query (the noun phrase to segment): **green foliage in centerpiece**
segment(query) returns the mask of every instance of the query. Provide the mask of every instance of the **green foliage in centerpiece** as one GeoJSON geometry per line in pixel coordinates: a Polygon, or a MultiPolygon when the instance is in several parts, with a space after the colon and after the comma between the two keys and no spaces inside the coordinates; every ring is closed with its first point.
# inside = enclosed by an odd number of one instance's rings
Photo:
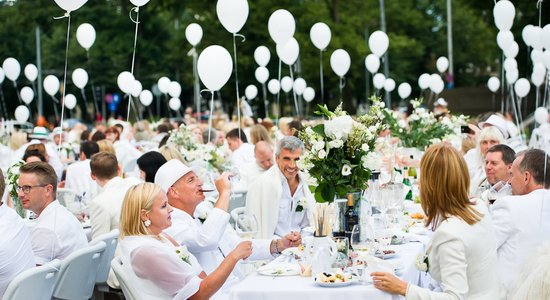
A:
{"type": "Polygon", "coordinates": [[[176,130],[171,130],[168,142],[176,147],[179,152],[180,152],[187,163],[190,163],[201,160],[206,162],[212,166],[212,167],[221,172],[225,163],[224,152],[222,148],[212,144],[203,144],[194,134],[192,130],[189,126],[182,125],[176,130]]]}
{"type": "Polygon", "coordinates": [[[307,128],[298,135],[304,143],[307,151],[300,161],[300,168],[308,173],[318,185],[311,187],[317,202],[332,202],[336,196],[344,199],[347,193],[365,189],[373,167],[377,165],[380,158],[374,151],[375,141],[382,128],[380,120],[383,104],[379,99],[372,97],[373,103],[368,114],[359,117],[355,120],[342,109],[341,104],[332,112],[325,106],[320,106],[316,114],[325,116],[327,120],[322,124],[307,128]]]}

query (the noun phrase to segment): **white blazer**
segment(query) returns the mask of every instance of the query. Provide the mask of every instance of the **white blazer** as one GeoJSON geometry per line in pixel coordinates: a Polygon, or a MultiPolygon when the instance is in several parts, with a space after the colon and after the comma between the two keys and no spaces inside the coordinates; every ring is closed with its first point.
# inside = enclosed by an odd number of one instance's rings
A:
{"type": "Polygon", "coordinates": [[[428,252],[429,273],[440,285],[443,291],[439,292],[431,291],[411,284],[405,299],[471,299],[488,300],[499,299],[499,283],[497,278],[496,269],[497,258],[496,253],[496,240],[489,213],[485,204],[479,200],[476,209],[486,215],[477,223],[471,226],[458,217],[451,217],[441,223],[434,232],[428,252]]]}
{"type": "Polygon", "coordinates": [[[511,196],[499,198],[494,204],[491,211],[497,239],[498,269],[499,277],[504,287],[508,288],[514,285],[521,267],[527,260],[531,256],[535,254],[535,250],[546,242],[550,241],[550,190],[538,189],[528,194],[519,196],[511,196]]]}

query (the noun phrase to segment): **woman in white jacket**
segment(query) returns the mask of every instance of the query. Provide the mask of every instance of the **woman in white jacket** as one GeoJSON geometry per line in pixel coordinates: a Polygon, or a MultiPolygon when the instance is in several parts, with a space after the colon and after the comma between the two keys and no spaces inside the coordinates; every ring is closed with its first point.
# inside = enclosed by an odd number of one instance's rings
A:
{"type": "Polygon", "coordinates": [[[403,281],[391,274],[383,272],[372,272],[375,287],[393,294],[400,294],[409,299],[499,299],[499,284],[496,272],[497,255],[496,250],[496,240],[489,214],[485,205],[480,201],[476,203],[468,198],[469,177],[465,161],[462,157],[452,146],[441,143],[430,147],[426,152],[421,162],[420,195],[422,207],[427,216],[426,225],[431,227],[434,232],[427,251],[418,264],[440,284],[443,292],[434,292],[403,281]]]}

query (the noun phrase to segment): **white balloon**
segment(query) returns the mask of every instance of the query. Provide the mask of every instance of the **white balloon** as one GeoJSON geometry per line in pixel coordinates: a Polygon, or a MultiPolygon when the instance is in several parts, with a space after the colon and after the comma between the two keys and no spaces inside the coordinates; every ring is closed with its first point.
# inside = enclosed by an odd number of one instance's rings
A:
{"type": "Polygon", "coordinates": [[[277,44],[285,44],[293,37],[296,27],[295,20],[292,14],[288,11],[283,9],[279,9],[272,13],[269,19],[268,24],[268,30],[271,37],[275,42],[277,44]]]}
{"type": "Polygon", "coordinates": [[[430,77],[430,84],[429,86],[432,91],[436,94],[438,94],[442,92],[444,88],[444,83],[440,75],[438,74],[432,74],[430,77]]]}
{"type": "Polygon", "coordinates": [[[60,7],[68,12],[70,12],[78,9],[82,6],[88,1],[86,0],[54,0],[59,7],[60,5],[60,7]]]}
{"type": "Polygon", "coordinates": [[[504,50],[508,48],[514,41],[514,37],[511,31],[507,30],[505,31],[499,31],[499,33],[497,35],[497,45],[498,45],[500,49],[504,50]]]}
{"type": "Polygon", "coordinates": [[[547,51],[550,50],[550,24],[548,24],[544,26],[541,34],[540,39],[543,43],[543,46],[547,51]]]}
{"type": "Polygon", "coordinates": [[[286,76],[282,78],[280,83],[282,90],[286,93],[290,92],[292,90],[293,86],[294,83],[290,77],[286,76]]]}
{"type": "MultiPolygon", "coordinates": [[[[515,42],[513,42],[508,48],[504,50],[504,53],[505,57],[510,58],[515,58],[517,55],[519,51],[519,45],[515,42]]],[[[500,0],[502,1],[504,0],[500,0]]]]}
{"type": "Polygon", "coordinates": [[[535,74],[537,76],[544,77],[546,74],[546,69],[544,65],[545,64],[539,63],[535,63],[533,67],[533,74],[535,74]]]}
{"type": "Polygon", "coordinates": [[[32,82],[34,82],[37,78],[38,75],[38,71],[37,67],[33,64],[27,64],[25,68],[24,69],[24,74],[27,79],[32,82]]]}
{"type": "Polygon", "coordinates": [[[522,98],[528,95],[528,94],[530,90],[530,84],[528,80],[524,78],[521,78],[517,80],[514,85],[514,90],[516,93],[518,97],[522,98]]]}
{"type": "Polygon", "coordinates": [[[542,50],[544,43],[542,39],[543,37],[543,30],[541,27],[537,26],[533,26],[532,30],[531,28],[532,34],[531,47],[534,49],[542,50]]]}
{"type": "Polygon", "coordinates": [[[267,47],[262,45],[262,46],[257,47],[254,52],[254,57],[255,61],[259,66],[264,67],[268,64],[271,56],[270,51],[267,47]]]}
{"type": "Polygon", "coordinates": [[[65,94],[64,104],[67,109],[71,110],[76,106],[77,102],[77,101],[76,97],[72,94],[67,94],[66,96],[65,94]]]}
{"type": "Polygon", "coordinates": [[[117,79],[117,83],[120,90],[126,94],[130,94],[133,85],[135,80],[134,76],[129,72],[127,71],[123,71],[118,75],[117,79]]]}
{"type": "Polygon", "coordinates": [[[152,103],[153,99],[153,94],[148,90],[143,90],[139,96],[139,99],[143,106],[144,105],[146,107],[150,105],[152,103]]]}
{"type": "Polygon", "coordinates": [[[157,83],[159,89],[161,93],[166,94],[169,92],[169,89],[171,81],[168,77],[160,77],[157,83]]]}
{"type": "Polygon", "coordinates": [[[545,77],[544,75],[540,75],[535,73],[532,73],[531,77],[531,81],[537,88],[541,86],[544,82],[545,77]]]}
{"type": "Polygon", "coordinates": [[[347,72],[349,71],[351,64],[351,60],[350,56],[347,51],[346,51],[342,49],[336,49],[332,54],[330,58],[330,64],[333,71],[340,77],[344,77],[347,72]]]}
{"type": "Polygon", "coordinates": [[[423,90],[428,88],[430,84],[430,78],[431,78],[429,74],[425,73],[424,73],[419,76],[418,83],[419,87],[423,90]]]}
{"type": "Polygon", "coordinates": [[[248,100],[252,100],[255,99],[258,93],[258,90],[256,86],[254,85],[248,85],[245,90],[245,95],[248,100]]]}
{"type": "Polygon", "coordinates": [[[270,93],[274,95],[278,94],[281,88],[281,86],[280,82],[276,79],[271,79],[268,83],[268,89],[270,93]]]}
{"type": "Polygon", "coordinates": [[[299,49],[300,51],[299,45],[296,39],[292,37],[291,37],[286,44],[277,44],[276,46],[276,50],[277,54],[282,61],[287,65],[291,65],[295,63],[299,55],[299,49]]]}
{"type": "Polygon", "coordinates": [[[53,96],[59,91],[60,85],[59,79],[55,76],[53,75],[49,75],[44,78],[43,85],[43,87],[47,94],[51,96],[53,96]]]}
{"type": "Polygon", "coordinates": [[[23,123],[27,121],[30,115],[30,112],[28,108],[24,105],[19,105],[16,109],[14,114],[17,121],[23,123]]]}
{"type": "Polygon", "coordinates": [[[543,51],[538,49],[533,49],[530,56],[533,63],[533,64],[542,63],[543,63],[543,51]]]}
{"type": "Polygon", "coordinates": [[[232,57],[226,49],[218,45],[212,45],[203,50],[198,59],[197,67],[199,76],[204,85],[211,91],[217,91],[221,89],[230,78],[233,68],[232,57]]]}
{"type": "Polygon", "coordinates": [[[185,36],[188,42],[194,47],[198,44],[199,44],[201,40],[203,35],[203,31],[201,26],[199,24],[195,23],[190,23],[186,28],[185,32],[185,36]]]}
{"type": "Polygon", "coordinates": [[[511,70],[513,71],[506,72],[506,79],[509,85],[510,84],[514,84],[519,77],[519,73],[517,69],[515,70],[511,70]]]}
{"type": "Polygon", "coordinates": [[[179,98],[181,94],[182,89],[180,84],[178,82],[174,81],[172,81],[169,86],[168,94],[173,98],[179,98]]]}
{"type": "Polygon", "coordinates": [[[175,110],[173,111],[178,111],[181,107],[181,100],[178,98],[171,98],[169,101],[169,105],[170,109],[175,110]]]}
{"type": "Polygon", "coordinates": [[[246,22],[249,12],[249,8],[247,0],[218,0],[216,10],[217,15],[220,22],[227,31],[234,34],[240,31],[246,22]]]}
{"type": "Polygon", "coordinates": [[[514,19],[515,15],[515,8],[511,1],[505,0],[499,0],[495,5],[493,10],[493,14],[497,28],[500,30],[510,30],[513,24],[514,19]]]}
{"type": "Polygon", "coordinates": [[[14,58],[10,57],[4,60],[2,67],[4,69],[5,75],[6,77],[12,81],[16,81],[20,75],[21,69],[19,62],[14,58]]]}
{"type": "Polygon", "coordinates": [[[76,32],[76,34],[77,40],[81,47],[82,47],[87,50],[89,50],[94,43],[96,38],[96,32],[94,28],[91,24],[87,23],[82,23],[78,28],[76,32]]]}
{"type": "MultiPolygon", "coordinates": [[[[550,47],[543,52],[543,61],[545,66],[549,71],[550,69],[550,47]]],[[[1,79],[0,82],[1,84],[1,79]]]]}
{"type": "Polygon", "coordinates": [[[148,3],[150,1],[148,0],[130,0],[131,3],[138,7],[140,7],[148,3]]]}
{"type": "Polygon", "coordinates": [[[0,67],[0,84],[2,84],[5,78],[5,74],[3,69],[0,67]]]}
{"type": "Polygon", "coordinates": [[[132,86],[131,91],[131,95],[134,97],[139,97],[143,89],[143,87],[140,81],[136,80],[135,80],[132,86]]]}
{"type": "Polygon", "coordinates": [[[411,95],[412,89],[411,85],[408,83],[401,83],[398,88],[398,93],[401,99],[405,99],[411,95]]]}
{"type": "Polygon", "coordinates": [[[331,31],[328,25],[324,23],[320,22],[318,22],[311,27],[310,32],[310,38],[315,47],[319,49],[320,50],[324,50],[329,45],[331,38],[331,31]]]}
{"type": "Polygon", "coordinates": [[[530,24],[529,24],[525,26],[522,31],[522,38],[527,46],[531,46],[534,35],[533,28],[534,26],[530,24]]]}
{"type": "Polygon", "coordinates": [[[503,65],[506,72],[514,70],[518,68],[516,59],[514,58],[505,58],[503,65]]]}
{"type": "Polygon", "coordinates": [[[311,102],[315,97],[315,90],[311,87],[306,87],[306,88],[303,93],[303,97],[306,102],[311,102]]]}
{"type": "Polygon", "coordinates": [[[539,124],[543,124],[548,123],[548,110],[544,107],[538,107],[535,111],[534,115],[535,117],[535,121],[539,124]]]}
{"type": "Polygon", "coordinates": [[[436,62],[436,66],[438,70],[440,73],[444,73],[448,68],[449,66],[449,62],[447,58],[442,56],[443,57],[439,57],[436,62]]]}
{"type": "Polygon", "coordinates": [[[381,73],[378,73],[373,76],[373,84],[375,87],[375,88],[379,90],[383,88],[386,80],[385,75],[381,73]]]}
{"type": "Polygon", "coordinates": [[[305,89],[307,86],[307,85],[306,81],[302,78],[298,78],[294,80],[293,88],[294,90],[297,95],[302,95],[305,90],[305,89]]]}
{"type": "Polygon", "coordinates": [[[487,85],[490,91],[494,93],[495,92],[499,89],[500,85],[500,81],[497,77],[493,76],[491,77],[490,77],[487,83],[487,85]]]}
{"type": "Polygon", "coordinates": [[[387,50],[389,46],[389,39],[386,33],[382,31],[374,31],[370,36],[368,42],[368,44],[370,51],[379,57],[382,57],[387,50]]]}
{"type": "Polygon", "coordinates": [[[391,92],[395,89],[396,85],[396,84],[395,80],[391,79],[392,78],[387,78],[385,81],[384,85],[384,89],[389,92],[391,92]]]}
{"type": "Polygon", "coordinates": [[[365,59],[365,65],[368,71],[372,74],[376,73],[378,70],[380,66],[380,61],[379,57],[374,54],[369,54],[365,59]]]}
{"type": "Polygon", "coordinates": [[[80,68],[78,68],[74,70],[72,74],[72,80],[74,85],[80,89],[83,89],[86,85],[88,81],[89,78],[87,73],[84,69],[80,68]]]}
{"type": "Polygon", "coordinates": [[[269,71],[267,68],[263,67],[258,67],[255,71],[255,77],[257,81],[263,84],[269,79],[269,71]]]}
{"type": "Polygon", "coordinates": [[[28,105],[29,104],[31,103],[34,97],[34,91],[29,87],[23,87],[20,92],[20,96],[23,102],[28,105]]]}

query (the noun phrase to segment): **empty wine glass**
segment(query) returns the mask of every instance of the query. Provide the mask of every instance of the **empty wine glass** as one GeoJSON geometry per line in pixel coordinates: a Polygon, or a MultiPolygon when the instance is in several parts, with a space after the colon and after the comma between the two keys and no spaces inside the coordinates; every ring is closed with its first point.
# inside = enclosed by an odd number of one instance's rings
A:
{"type": "Polygon", "coordinates": [[[368,223],[361,223],[363,224],[358,224],[354,226],[351,235],[351,245],[353,249],[360,257],[363,256],[373,254],[375,251],[375,246],[376,246],[374,230],[372,228],[368,223]]]}

